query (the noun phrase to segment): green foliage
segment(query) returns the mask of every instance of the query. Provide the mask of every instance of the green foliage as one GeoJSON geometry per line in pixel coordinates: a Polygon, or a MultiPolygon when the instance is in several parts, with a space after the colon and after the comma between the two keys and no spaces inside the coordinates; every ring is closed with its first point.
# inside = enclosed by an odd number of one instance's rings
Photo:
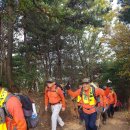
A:
{"type": "Polygon", "coordinates": [[[129,22],[130,24],[130,1],[128,0],[123,1],[126,3],[126,7],[125,5],[120,12],[119,19],[120,17],[120,20],[128,24],[129,22]]]}
{"type": "Polygon", "coordinates": [[[16,84],[20,86],[29,87],[34,87],[37,81],[39,86],[42,82],[49,77],[54,77],[60,81],[67,81],[67,78],[71,78],[72,82],[77,82],[81,78],[85,76],[90,76],[93,80],[95,74],[99,73],[97,61],[101,54],[100,44],[98,39],[98,35],[101,29],[104,25],[104,19],[106,22],[106,15],[110,9],[108,3],[105,3],[105,0],[94,0],[96,1],[88,0],[52,0],[20,0],[18,6],[13,9],[14,26],[13,27],[14,31],[13,62],[13,78],[16,84]],[[20,32],[25,39],[20,40],[19,36],[20,32]],[[88,32],[89,37],[84,37],[85,32],[88,32]],[[83,61],[79,58],[81,54],[83,61]],[[16,33],[18,37],[15,36],[15,32],[16,33]]]}

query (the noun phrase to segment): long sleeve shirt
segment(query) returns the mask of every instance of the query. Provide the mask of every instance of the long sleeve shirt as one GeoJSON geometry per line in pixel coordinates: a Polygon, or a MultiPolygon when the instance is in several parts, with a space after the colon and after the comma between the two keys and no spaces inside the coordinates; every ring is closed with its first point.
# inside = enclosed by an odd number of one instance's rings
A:
{"type": "Polygon", "coordinates": [[[7,102],[6,104],[8,112],[12,115],[13,119],[10,119],[8,116],[6,119],[7,128],[10,130],[15,130],[13,129],[22,130],[27,130],[27,126],[23,111],[22,106],[22,105],[17,97],[11,97],[7,102]]]}
{"type": "Polygon", "coordinates": [[[62,107],[65,108],[65,98],[62,90],[60,89],[62,88],[56,87],[55,85],[50,88],[47,88],[46,86],[45,95],[45,106],[48,106],[49,102],[51,104],[55,104],[61,102],[62,103],[62,107]]]}

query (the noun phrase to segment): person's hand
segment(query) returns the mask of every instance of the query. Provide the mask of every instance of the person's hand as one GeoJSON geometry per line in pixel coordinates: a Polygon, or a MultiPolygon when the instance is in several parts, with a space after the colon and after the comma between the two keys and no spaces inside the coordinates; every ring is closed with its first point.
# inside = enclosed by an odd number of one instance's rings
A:
{"type": "Polygon", "coordinates": [[[48,111],[48,107],[46,105],[45,107],[45,111],[47,112],[48,111]]]}
{"type": "Polygon", "coordinates": [[[65,108],[63,106],[62,111],[65,111],[65,108]]]}
{"type": "Polygon", "coordinates": [[[68,82],[67,85],[65,87],[68,91],[71,87],[71,86],[68,82]]]}

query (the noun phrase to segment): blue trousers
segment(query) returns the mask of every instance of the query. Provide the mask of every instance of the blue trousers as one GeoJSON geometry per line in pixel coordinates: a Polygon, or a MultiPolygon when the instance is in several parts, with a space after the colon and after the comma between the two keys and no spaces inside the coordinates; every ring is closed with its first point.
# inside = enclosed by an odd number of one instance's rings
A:
{"type": "Polygon", "coordinates": [[[97,115],[96,111],[95,113],[89,114],[84,113],[84,117],[86,128],[86,130],[97,130],[96,121],[97,115]]]}
{"type": "Polygon", "coordinates": [[[108,117],[113,117],[114,113],[114,104],[111,104],[108,109],[107,111],[108,115],[108,117]]]}

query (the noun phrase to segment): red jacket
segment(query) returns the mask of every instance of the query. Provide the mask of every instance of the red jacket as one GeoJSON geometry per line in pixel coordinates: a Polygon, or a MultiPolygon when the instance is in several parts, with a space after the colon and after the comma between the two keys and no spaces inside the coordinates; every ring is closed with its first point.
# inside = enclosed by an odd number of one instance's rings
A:
{"type": "Polygon", "coordinates": [[[6,104],[8,112],[13,116],[13,119],[11,119],[8,117],[6,118],[6,122],[8,130],[16,130],[14,129],[19,130],[27,130],[27,127],[25,119],[22,108],[22,104],[20,103],[19,99],[18,99],[15,97],[11,97],[7,102],[6,104]]]}

